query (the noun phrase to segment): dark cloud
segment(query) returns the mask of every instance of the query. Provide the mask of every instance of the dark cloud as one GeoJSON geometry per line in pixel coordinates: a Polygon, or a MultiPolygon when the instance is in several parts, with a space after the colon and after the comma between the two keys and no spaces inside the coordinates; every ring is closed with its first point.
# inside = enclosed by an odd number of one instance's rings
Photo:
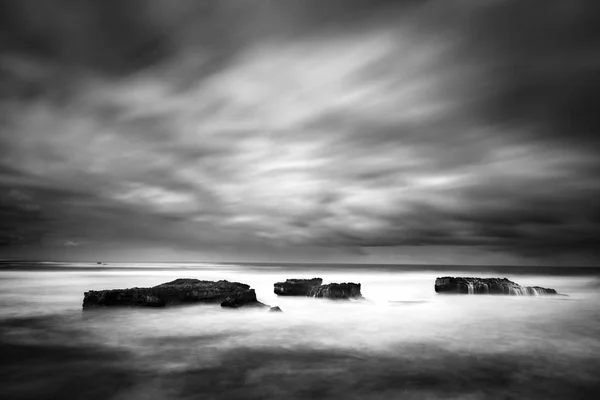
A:
{"type": "MultiPolygon", "coordinates": [[[[504,0],[490,2],[304,1],[102,1],[5,1],[0,16],[0,108],[0,191],[2,220],[0,240],[4,247],[44,256],[46,249],[67,248],[83,257],[96,257],[93,248],[171,249],[196,257],[226,251],[222,258],[300,257],[306,250],[319,257],[338,257],[340,253],[374,257],[391,249],[399,255],[419,247],[424,260],[438,248],[473,249],[483,254],[504,254],[510,264],[525,260],[597,263],[599,215],[595,200],[600,195],[597,104],[600,35],[595,19],[599,8],[589,1],[535,3],[504,0]]],[[[453,262],[470,262],[458,256],[453,262]]]]}
{"type": "Polygon", "coordinates": [[[2,3],[1,36],[4,50],[16,55],[23,54],[53,63],[59,64],[61,68],[79,68],[90,69],[104,73],[121,73],[130,72],[159,61],[168,55],[168,47],[167,38],[148,17],[147,8],[144,1],[123,2],[112,0],[100,2],[92,0],[77,1],[63,0],[53,0],[42,3],[28,0],[22,1],[7,0],[2,3]]]}
{"type": "Polygon", "coordinates": [[[600,64],[597,49],[600,44],[600,29],[593,21],[600,11],[600,7],[590,2],[578,1],[570,3],[550,2],[542,7],[530,2],[511,3],[490,9],[480,27],[483,33],[476,47],[488,61],[498,77],[497,91],[489,103],[487,115],[500,123],[508,121],[523,122],[538,126],[531,132],[544,137],[551,137],[569,145],[598,146],[599,142],[595,131],[600,121],[595,111],[600,105],[595,94],[600,88],[600,80],[596,73],[600,64]]]}

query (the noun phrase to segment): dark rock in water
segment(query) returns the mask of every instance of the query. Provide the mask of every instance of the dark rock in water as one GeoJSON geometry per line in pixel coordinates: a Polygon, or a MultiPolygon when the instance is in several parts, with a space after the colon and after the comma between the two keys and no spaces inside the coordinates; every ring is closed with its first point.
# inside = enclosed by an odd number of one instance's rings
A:
{"type": "Polygon", "coordinates": [[[484,278],[462,277],[442,277],[435,280],[435,290],[437,293],[450,294],[493,294],[516,295],[530,295],[534,296],[541,295],[557,295],[556,289],[537,287],[539,286],[529,287],[520,285],[505,278],[484,278]]]}
{"type": "Polygon", "coordinates": [[[362,298],[361,291],[361,284],[353,283],[332,283],[330,284],[322,285],[314,288],[310,290],[309,296],[313,297],[335,299],[339,299],[362,298]]]}
{"type": "Polygon", "coordinates": [[[297,296],[308,296],[312,289],[321,285],[323,280],[320,278],[314,278],[312,279],[288,279],[284,282],[278,282],[274,284],[274,293],[278,295],[297,296]]]}
{"type": "Polygon", "coordinates": [[[166,305],[165,300],[161,298],[149,288],[134,288],[130,289],[118,289],[98,291],[89,291],[84,293],[83,309],[110,307],[115,306],[146,307],[161,307],[166,305]]]}
{"type": "Polygon", "coordinates": [[[119,306],[130,307],[162,307],[168,305],[172,305],[188,303],[219,303],[228,301],[236,307],[244,305],[262,305],[257,301],[255,291],[245,284],[225,281],[201,281],[197,279],[177,279],[171,282],[148,288],[112,289],[113,290],[90,291],[84,293],[83,309],[119,306]]]}
{"type": "Polygon", "coordinates": [[[228,297],[221,303],[221,307],[228,308],[251,307],[269,307],[262,303],[257,301],[256,296],[254,289],[250,289],[236,293],[236,294],[228,297]]]}
{"type": "Polygon", "coordinates": [[[269,311],[270,312],[284,312],[279,308],[281,307],[276,306],[275,307],[271,307],[269,311]]]}
{"type": "Polygon", "coordinates": [[[314,278],[312,279],[288,279],[284,282],[278,282],[274,284],[274,293],[278,295],[297,296],[304,296],[335,299],[363,298],[360,291],[362,285],[354,283],[335,283],[322,285],[322,278],[314,278]]]}

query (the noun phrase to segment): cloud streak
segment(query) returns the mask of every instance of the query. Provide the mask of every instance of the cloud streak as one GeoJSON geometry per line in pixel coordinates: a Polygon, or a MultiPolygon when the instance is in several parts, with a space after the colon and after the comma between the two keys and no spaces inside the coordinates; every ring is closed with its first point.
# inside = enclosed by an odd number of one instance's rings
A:
{"type": "Polygon", "coordinates": [[[164,248],[164,254],[198,258],[237,259],[350,260],[389,261],[431,261],[430,254],[471,251],[478,257],[456,255],[447,262],[483,262],[500,259],[508,263],[598,263],[599,214],[594,200],[600,193],[596,110],[597,72],[600,62],[595,51],[598,36],[589,2],[550,2],[543,7],[511,1],[414,3],[350,1],[341,6],[302,2],[142,2],[83,2],[77,5],[58,1],[42,6],[26,2],[5,2],[6,11],[18,24],[2,21],[2,98],[0,191],[3,217],[0,240],[7,254],[48,256],[55,247],[71,247],[77,257],[97,257],[94,248],[138,250],[164,248]],[[67,8],[74,20],[64,21],[67,8]]]}

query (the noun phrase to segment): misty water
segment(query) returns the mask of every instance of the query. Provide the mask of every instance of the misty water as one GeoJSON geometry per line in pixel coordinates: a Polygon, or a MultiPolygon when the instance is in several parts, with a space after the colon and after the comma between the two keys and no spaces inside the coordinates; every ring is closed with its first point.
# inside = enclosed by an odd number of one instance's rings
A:
{"type": "Polygon", "coordinates": [[[596,398],[600,387],[600,281],[596,270],[520,269],[499,270],[460,268],[331,266],[195,264],[114,264],[102,268],[89,264],[13,264],[0,270],[0,398],[7,399],[233,399],[304,398],[383,399],[493,399],[526,398],[573,399],[596,398]],[[223,279],[251,284],[261,302],[282,308],[283,313],[270,313],[262,309],[223,309],[216,305],[190,305],[160,309],[124,308],[81,312],[83,292],[89,290],[151,286],[184,277],[211,280],[223,279]],[[436,295],[433,283],[438,276],[506,277],[521,284],[554,288],[569,296],[436,295]],[[322,277],[325,282],[360,282],[365,300],[341,301],[300,297],[277,297],[273,292],[273,283],[290,278],[322,277]]]}

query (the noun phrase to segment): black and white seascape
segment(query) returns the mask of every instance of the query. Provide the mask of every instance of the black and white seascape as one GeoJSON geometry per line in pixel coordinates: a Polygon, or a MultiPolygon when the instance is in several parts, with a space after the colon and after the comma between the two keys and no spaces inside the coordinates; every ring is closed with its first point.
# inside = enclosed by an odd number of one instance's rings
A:
{"type": "Polygon", "coordinates": [[[600,390],[600,135],[600,24],[600,5],[593,1],[441,0],[422,1],[378,0],[0,0],[0,398],[115,400],[170,399],[596,399],[600,390]]]}

